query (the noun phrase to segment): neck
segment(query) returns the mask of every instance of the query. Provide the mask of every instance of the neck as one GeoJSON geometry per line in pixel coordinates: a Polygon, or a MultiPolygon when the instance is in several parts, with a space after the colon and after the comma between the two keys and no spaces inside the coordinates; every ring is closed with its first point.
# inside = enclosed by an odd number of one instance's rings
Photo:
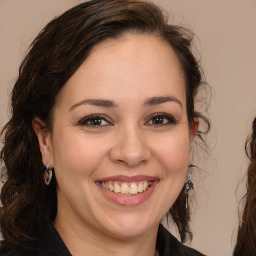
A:
{"type": "Polygon", "coordinates": [[[100,255],[109,256],[107,255],[115,256],[119,255],[126,256],[154,256],[158,255],[156,251],[156,241],[158,226],[151,229],[138,236],[130,238],[122,238],[110,236],[100,231],[88,229],[88,227],[84,228],[81,228],[81,225],[74,225],[74,224],[70,226],[67,222],[63,225],[56,219],[54,225],[59,234],[72,255],[81,256],[85,255],[89,255],[93,256],[100,255]]]}

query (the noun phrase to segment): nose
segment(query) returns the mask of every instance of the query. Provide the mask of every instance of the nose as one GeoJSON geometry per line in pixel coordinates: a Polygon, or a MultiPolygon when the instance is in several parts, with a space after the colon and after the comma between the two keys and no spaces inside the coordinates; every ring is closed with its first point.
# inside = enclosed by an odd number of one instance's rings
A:
{"type": "Polygon", "coordinates": [[[125,131],[119,133],[116,138],[116,142],[112,148],[111,149],[110,154],[111,160],[117,163],[121,163],[124,164],[129,167],[135,167],[141,164],[148,162],[151,156],[151,152],[150,148],[147,143],[145,136],[142,131],[137,131],[139,130],[131,127],[125,131]]]}

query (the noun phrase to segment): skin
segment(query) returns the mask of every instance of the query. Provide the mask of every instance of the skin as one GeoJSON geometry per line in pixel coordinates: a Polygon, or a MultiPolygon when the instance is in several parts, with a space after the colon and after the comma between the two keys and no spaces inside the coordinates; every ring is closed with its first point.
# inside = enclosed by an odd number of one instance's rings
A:
{"type": "MultiPolygon", "coordinates": [[[[33,122],[33,127],[38,137],[44,165],[49,164],[54,170],[58,184],[58,206],[57,215],[54,225],[70,251],[74,255],[148,255],[155,255],[155,249],[156,237],[159,223],[174,203],[185,183],[188,167],[192,160],[190,145],[194,137],[197,126],[196,121],[192,129],[189,129],[186,111],[186,99],[184,79],[180,64],[173,50],[167,43],[152,35],[126,34],[120,38],[107,40],[95,46],[89,56],[65,85],[59,94],[53,112],[53,126],[51,131],[40,129],[43,124],[37,117],[33,122]],[[150,197],[137,206],[125,206],[117,204],[105,197],[94,181],[114,175],[123,175],[131,177],[137,175],[147,175],[157,177],[158,181],[150,197]],[[103,117],[99,126],[92,125],[85,118],[93,114],[101,114],[103,117]],[[91,101],[87,99],[100,99],[111,101],[112,106],[102,105],[91,101]],[[164,102],[147,103],[154,97],[160,97],[165,98],[164,102]],[[159,124],[154,124],[157,113],[165,113],[159,124]]],[[[95,124],[95,119],[90,121],[95,124]]]]}

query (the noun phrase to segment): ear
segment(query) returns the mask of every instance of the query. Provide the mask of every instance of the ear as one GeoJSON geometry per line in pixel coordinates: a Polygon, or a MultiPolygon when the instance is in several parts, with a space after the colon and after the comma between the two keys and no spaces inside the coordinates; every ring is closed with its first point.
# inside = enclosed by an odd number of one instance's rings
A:
{"type": "Polygon", "coordinates": [[[198,118],[195,118],[190,129],[190,143],[192,143],[196,135],[197,129],[198,131],[199,122],[198,118]]]}
{"type": "Polygon", "coordinates": [[[41,153],[42,155],[42,161],[44,165],[45,166],[49,165],[50,168],[54,167],[53,166],[53,155],[52,146],[51,135],[50,131],[46,128],[44,127],[46,126],[45,124],[40,118],[36,117],[37,118],[34,118],[32,122],[32,126],[37,136],[41,153]]]}
{"type": "Polygon", "coordinates": [[[193,153],[192,144],[194,139],[196,135],[197,129],[198,131],[199,122],[198,118],[195,118],[190,129],[190,145],[189,160],[189,164],[191,164],[193,160],[193,153]]]}

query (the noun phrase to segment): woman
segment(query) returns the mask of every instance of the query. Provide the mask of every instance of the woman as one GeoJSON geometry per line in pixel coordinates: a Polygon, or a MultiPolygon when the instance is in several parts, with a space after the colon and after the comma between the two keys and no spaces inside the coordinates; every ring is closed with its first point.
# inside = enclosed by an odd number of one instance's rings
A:
{"type": "Polygon", "coordinates": [[[247,192],[244,198],[245,204],[243,211],[242,218],[238,231],[237,240],[233,256],[255,256],[256,254],[256,194],[256,190],[255,192],[256,184],[256,117],[252,124],[252,135],[247,141],[246,145],[247,145],[246,149],[247,155],[250,161],[247,173],[247,192]]]}
{"type": "Polygon", "coordinates": [[[132,0],[94,0],[76,6],[49,23],[32,43],[30,50],[22,64],[12,94],[12,116],[4,129],[5,141],[1,156],[7,170],[8,178],[2,190],[1,227],[4,239],[1,255],[166,255],[203,255],[183,245],[158,223],[169,212],[178,227],[182,243],[192,237],[189,225],[190,218],[188,192],[193,187],[188,169],[192,161],[191,144],[196,136],[202,138],[198,126],[201,121],[208,123],[206,118],[194,109],[194,97],[202,84],[199,66],[190,50],[191,38],[187,30],[168,24],[161,11],[153,4],[132,0]]]}

